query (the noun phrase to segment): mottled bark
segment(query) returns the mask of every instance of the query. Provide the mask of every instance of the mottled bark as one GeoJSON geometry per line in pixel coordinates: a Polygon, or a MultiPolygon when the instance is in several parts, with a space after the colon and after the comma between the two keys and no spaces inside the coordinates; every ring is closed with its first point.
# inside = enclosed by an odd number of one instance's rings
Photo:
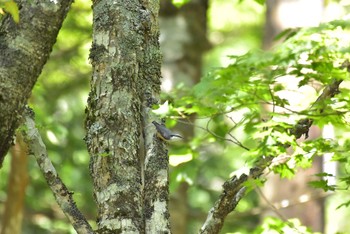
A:
{"type": "Polygon", "coordinates": [[[159,17],[159,1],[151,1],[153,5],[150,9],[151,15],[149,28],[145,35],[145,42],[144,46],[145,58],[141,63],[139,76],[143,77],[140,89],[140,93],[143,95],[142,116],[144,144],[145,153],[143,165],[144,171],[144,189],[143,191],[144,204],[145,233],[170,233],[169,212],[168,208],[169,196],[169,161],[167,147],[165,143],[155,135],[155,127],[151,123],[153,119],[150,115],[151,108],[153,104],[158,103],[160,89],[161,67],[161,55],[159,41],[159,25],[158,21],[159,17]]]}
{"type": "Polygon", "coordinates": [[[150,114],[151,106],[156,103],[160,88],[160,65],[161,59],[158,42],[159,32],[157,19],[159,6],[159,1],[113,1],[102,0],[93,2],[93,43],[90,55],[93,71],[91,86],[88,102],[86,126],[87,130],[86,142],[90,156],[90,172],[93,178],[94,186],[94,195],[98,208],[98,215],[97,220],[98,232],[109,233],[146,233],[164,233],[169,232],[169,226],[167,209],[168,185],[168,171],[167,156],[164,145],[155,137],[155,130],[152,126],[150,114]]]}
{"type": "Polygon", "coordinates": [[[13,136],[14,132],[18,126],[24,106],[39,75],[48,58],[56,39],[59,30],[73,0],[43,1],[31,1],[23,0],[17,1],[20,11],[20,21],[17,25],[8,14],[1,22],[0,27],[0,124],[0,168],[7,152],[13,141],[13,136]]]}
{"type": "Polygon", "coordinates": [[[38,130],[35,125],[34,118],[34,114],[30,108],[25,108],[24,115],[24,124],[22,133],[24,137],[24,140],[28,147],[28,154],[33,155],[36,159],[40,169],[44,177],[54,196],[57,203],[60,207],[78,234],[92,234],[93,230],[83,215],[79,210],[76,205],[75,201],[73,199],[73,193],[69,191],[65,185],[60,178],[56,170],[48,157],[48,155],[45,144],[43,142],[38,130]]]}
{"type": "Polygon", "coordinates": [[[155,135],[153,140],[157,143],[146,144],[147,149],[148,147],[145,163],[144,205],[144,209],[145,227],[146,233],[170,233],[169,212],[168,208],[169,190],[168,153],[166,149],[166,143],[160,139],[156,139],[155,135]]]}

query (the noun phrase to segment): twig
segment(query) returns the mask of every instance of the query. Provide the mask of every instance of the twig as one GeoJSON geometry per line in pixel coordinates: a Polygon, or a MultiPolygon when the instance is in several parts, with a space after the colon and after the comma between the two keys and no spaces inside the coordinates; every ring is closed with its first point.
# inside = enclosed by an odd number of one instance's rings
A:
{"type": "Polygon", "coordinates": [[[255,186],[255,189],[260,196],[268,205],[278,217],[286,223],[289,227],[293,229],[299,233],[302,233],[299,229],[285,217],[284,216],[267,198],[258,186],[255,186]]]}
{"type": "Polygon", "coordinates": [[[225,140],[233,143],[248,151],[250,150],[250,149],[246,147],[231,134],[229,134],[234,140],[228,138],[222,137],[213,132],[209,129],[209,125],[212,120],[212,119],[211,117],[207,123],[206,128],[205,128],[207,132],[219,139],[225,140]]]}
{"type": "Polygon", "coordinates": [[[42,140],[42,139],[38,130],[35,126],[34,117],[34,112],[27,106],[24,112],[24,118],[25,120],[24,125],[25,129],[22,134],[25,136],[25,140],[28,145],[29,153],[34,155],[47,183],[52,191],[58,204],[70,222],[73,226],[77,233],[86,234],[90,234],[94,233],[94,232],[84,216],[78,209],[72,195],[74,193],[69,191],[57,173],[52,163],[48,157],[46,147],[42,140]]]}
{"type": "Polygon", "coordinates": [[[250,150],[249,148],[245,146],[235,137],[230,133],[236,126],[234,126],[229,130],[228,135],[233,139],[223,137],[218,135],[209,129],[209,125],[212,120],[210,117],[207,123],[206,127],[203,127],[196,125],[193,123],[189,121],[184,122],[186,121],[176,120],[179,122],[184,124],[193,126],[203,130],[207,132],[216,138],[222,140],[230,142],[237,145],[238,146],[248,151],[250,150]]]}
{"type": "Polygon", "coordinates": [[[271,89],[271,87],[269,87],[269,93],[271,97],[273,109],[272,107],[272,113],[275,113],[275,109],[276,105],[275,99],[271,89]]]}

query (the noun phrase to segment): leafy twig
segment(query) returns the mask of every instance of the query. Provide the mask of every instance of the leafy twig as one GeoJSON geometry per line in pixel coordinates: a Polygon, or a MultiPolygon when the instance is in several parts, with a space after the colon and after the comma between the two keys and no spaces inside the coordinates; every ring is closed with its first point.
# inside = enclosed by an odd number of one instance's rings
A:
{"type": "MultiPolygon", "coordinates": [[[[225,219],[228,214],[233,211],[241,199],[244,195],[246,190],[244,183],[250,179],[255,179],[261,176],[263,172],[271,163],[274,158],[273,156],[269,156],[263,157],[256,163],[256,166],[250,169],[249,175],[243,174],[239,177],[235,176],[232,177],[224,183],[223,187],[223,191],[218,199],[210,210],[207,219],[200,230],[200,233],[209,233],[207,234],[219,233],[223,225],[225,219]]],[[[332,97],[339,92],[339,86],[342,80],[333,80],[331,84],[326,87],[320,96],[315,102],[313,106],[327,99],[332,97]]],[[[303,135],[307,135],[312,123],[312,119],[307,118],[298,121],[298,122],[290,132],[292,134],[297,138],[301,137],[303,135]]],[[[322,113],[323,108],[317,110],[322,113]]],[[[289,147],[288,145],[284,145],[284,147],[289,147]]]]}

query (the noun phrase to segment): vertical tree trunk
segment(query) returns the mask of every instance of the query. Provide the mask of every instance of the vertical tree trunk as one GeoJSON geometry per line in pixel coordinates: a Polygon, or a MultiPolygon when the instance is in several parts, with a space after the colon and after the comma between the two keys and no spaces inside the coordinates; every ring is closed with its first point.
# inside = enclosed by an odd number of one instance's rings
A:
{"type": "Polygon", "coordinates": [[[27,186],[28,181],[27,164],[27,148],[21,136],[18,133],[16,143],[11,149],[11,166],[9,179],[8,186],[7,199],[5,203],[5,207],[1,224],[1,234],[17,234],[22,233],[23,207],[25,195],[25,191],[27,186]]]}
{"type": "Polygon", "coordinates": [[[321,22],[322,18],[323,11],[324,5],[324,0],[267,0],[266,3],[267,10],[266,12],[265,35],[264,33],[263,45],[264,49],[269,49],[275,43],[274,40],[275,36],[285,29],[290,28],[304,27],[317,26],[321,22]]]}
{"type": "Polygon", "coordinates": [[[157,102],[160,88],[160,68],[161,58],[158,40],[159,36],[158,17],[159,1],[113,1],[102,0],[93,2],[93,43],[90,55],[93,71],[91,86],[88,102],[86,126],[87,130],[86,142],[91,159],[90,164],[90,170],[94,183],[94,195],[98,208],[98,215],[97,220],[98,230],[102,232],[125,233],[169,233],[168,208],[168,159],[164,144],[155,137],[155,130],[152,126],[150,114],[151,106],[157,102]]]}
{"type": "Polygon", "coordinates": [[[180,83],[184,83],[186,87],[191,87],[200,81],[201,76],[202,62],[201,64],[203,54],[209,47],[209,43],[206,36],[207,30],[207,18],[208,0],[190,1],[182,6],[181,8],[177,8],[172,4],[170,0],[162,0],[161,3],[160,17],[161,37],[161,46],[163,54],[163,63],[162,70],[163,80],[162,87],[164,91],[169,91],[175,87],[180,83]]]}

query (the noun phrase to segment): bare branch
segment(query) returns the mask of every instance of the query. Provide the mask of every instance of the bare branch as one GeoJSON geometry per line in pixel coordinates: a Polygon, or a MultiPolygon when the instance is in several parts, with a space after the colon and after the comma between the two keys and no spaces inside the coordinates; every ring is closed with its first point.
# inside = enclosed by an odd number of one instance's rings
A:
{"type": "Polygon", "coordinates": [[[24,124],[26,130],[22,132],[25,137],[25,140],[28,145],[29,153],[34,155],[47,183],[52,191],[58,204],[66,216],[77,232],[77,233],[86,234],[94,233],[91,227],[83,215],[78,209],[74,201],[72,195],[74,193],[69,191],[57,173],[52,163],[48,157],[46,147],[42,140],[40,134],[35,126],[34,117],[34,113],[28,106],[24,112],[25,123],[24,124]]]}
{"type": "Polygon", "coordinates": [[[291,228],[295,230],[298,233],[302,234],[302,232],[296,227],[295,226],[292,222],[288,221],[288,219],[280,212],[279,211],[267,198],[258,186],[255,186],[255,190],[257,191],[260,196],[273,211],[277,216],[291,228]]]}
{"type": "Polygon", "coordinates": [[[273,93],[271,89],[271,87],[269,87],[269,93],[271,97],[272,103],[272,108],[273,106],[272,111],[272,113],[275,113],[275,109],[276,105],[275,99],[273,93]]]}
{"type": "MultiPolygon", "coordinates": [[[[212,120],[210,117],[205,128],[197,125],[189,121],[185,122],[186,121],[176,120],[179,122],[184,124],[193,126],[201,129],[207,132],[211,135],[218,139],[225,141],[231,142],[232,143],[248,151],[250,150],[250,149],[242,144],[231,132],[237,127],[238,123],[231,128],[227,134],[233,139],[223,137],[218,135],[214,132],[210,130],[209,125],[212,120]]],[[[233,118],[227,117],[229,118],[234,122],[232,119],[233,118]]]]}

